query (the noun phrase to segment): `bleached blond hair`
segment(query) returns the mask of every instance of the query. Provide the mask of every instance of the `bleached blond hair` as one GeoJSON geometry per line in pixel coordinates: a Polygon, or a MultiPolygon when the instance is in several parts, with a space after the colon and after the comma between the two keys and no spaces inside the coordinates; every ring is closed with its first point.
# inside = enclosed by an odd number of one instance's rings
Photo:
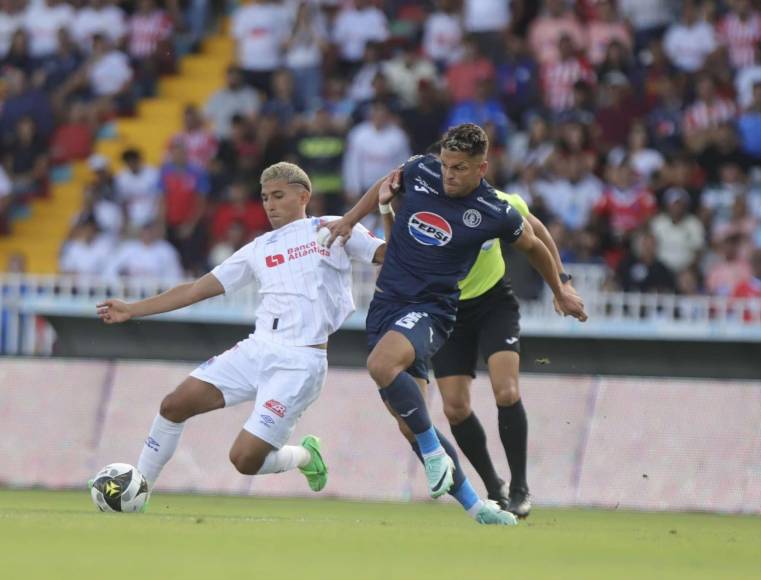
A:
{"type": "Polygon", "coordinates": [[[302,186],[310,192],[312,191],[311,181],[305,171],[297,165],[289,162],[278,162],[266,168],[261,174],[260,181],[262,185],[267,182],[282,180],[289,184],[298,184],[302,186]]]}

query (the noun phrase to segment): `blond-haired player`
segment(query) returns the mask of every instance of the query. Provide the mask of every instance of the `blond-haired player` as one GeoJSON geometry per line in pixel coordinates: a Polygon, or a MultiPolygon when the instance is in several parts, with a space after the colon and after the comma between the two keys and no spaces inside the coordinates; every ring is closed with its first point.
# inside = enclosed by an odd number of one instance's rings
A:
{"type": "Polygon", "coordinates": [[[230,460],[239,472],[252,475],[282,472],[299,468],[314,491],[321,491],[327,482],[327,468],[321,454],[319,438],[308,435],[297,445],[286,445],[298,419],[319,395],[327,373],[327,343],[329,335],[337,330],[354,308],[351,292],[351,259],[367,263],[382,263],[386,246],[359,224],[345,245],[336,244],[330,250],[319,245],[316,238],[321,219],[306,217],[306,207],[311,195],[311,183],[305,172],[294,164],[282,162],[269,167],[261,174],[262,200],[273,230],[251,241],[209,273],[192,282],[181,284],[162,294],[133,303],[110,299],[96,306],[98,315],[106,324],[122,323],[131,319],[175,310],[221,294],[233,292],[251,283],[258,282],[261,301],[256,311],[256,331],[228,350],[199,366],[171,393],[164,397],[136,465],[152,489],[161,471],[176,450],[186,420],[199,414],[254,399],[254,409],[230,449],[230,460]]]}

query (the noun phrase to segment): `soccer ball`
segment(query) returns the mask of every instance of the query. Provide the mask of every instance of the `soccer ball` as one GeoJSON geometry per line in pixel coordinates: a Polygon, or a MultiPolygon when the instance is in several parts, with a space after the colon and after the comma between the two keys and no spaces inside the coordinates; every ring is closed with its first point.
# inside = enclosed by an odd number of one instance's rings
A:
{"type": "Polygon", "coordinates": [[[142,509],[148,498],[148,485],[142,474],[134,466],[124,463],[113,463],[104,467],[94,478],[91,489],[91,498],[100,511],[109,512],[137,512],[142,509]]]}

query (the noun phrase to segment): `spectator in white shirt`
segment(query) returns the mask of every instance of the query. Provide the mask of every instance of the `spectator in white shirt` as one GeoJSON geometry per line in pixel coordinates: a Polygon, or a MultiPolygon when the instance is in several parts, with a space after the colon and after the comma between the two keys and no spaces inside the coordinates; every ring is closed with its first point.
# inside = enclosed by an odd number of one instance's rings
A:
{"type": "Polygon", "coordinates": [[[237,44],[237,63],[245,72],[247,82],[255,88],[269,95],[271,77],[273,73],[282,63],[282,48],[288,37],[288,14],[285,8],[278,3],[267,0],[255,0],[252,4],[241,6],[234,13],[232,19],[232,34],[237,44]]]}
{"type": "Polygon", "coordinates": [[[116,198],[125,208],[128,231],[135,233],[146,224],[155,222],[158,218],[161,195],[158,169],[144,164],[141,153],[136,149],[127,149],[122,155],[122,159],[126,167],[116,175],[116,198]]]}
{"type": "Polygon", "coordinates": [[[758,43],[755,48],[755,54],[754,63],[740,69],[735,76],[735,87],[738,97],[738,103],[741,109],[746,109],[753,104],[753,86],[761,81],[761,43],[758,43]]]}
{"type": "Polygon", "coordinates": [[[59,272],[66,274],[72,274],[80,276],[101,276],[106,268],[109,260],[113,254],[114,243],[112,237],[99,235],[97,223],[92,216],[88,216],[83,220],[75,225],[69,239],[64,243],[59,260],[59,272]]]}
{"type": "Polygon", "coordinates": [[[368,42],[385,42],[389,36],[387,19],[383,12],[371,4],[369,0],[355,0],[354,6],[348,5],[343,8],[337,17],[334,26],[332,38],[334,43],[338,46],[339,56],[345,73],[353,72],[361,62],[365,52],[365,47],[368,42]]]}
{"type": "Polygon", "coordinates": [[[403,107],[407,108],[416,107],[418,103],[418,93],[421,82],[428,82],[434,86],[437,82],[437,69],[431,61],[419,55],[416,48],[413,44],[406,44],[398,55],[393,59],[387,62],[383,68],[384,74],[389,83],[401,100],[403,107]]]}
{"type": "Polygon", "coordinates": [[[455,0],[437,0],[437,11],[428,16],[424,24],[422,44],[423,52],[436,63],[441,71],[448,65],[461,59],[463,51],[462,41],[463,37],[463,29],[461,17],[457,10],[457,4],[455,0]]]}
{"type": "Polygon", "coordinates": [[[701,69],[706,59],[717,47],[714,31],[710,24],[700,19],[698,8],[693,0],[685,0],[682,11],[682,17],[680,21],[671,25],[665,35],[663,43],[665,52],[671,61],[678,69],[690,73],[694,73],[701,69]]]}
{"type": "MultiPolygon", "coordinates": [[[[541,198],[549,212],[570,231],[579,231],[588,225],[593,208],[602,196],[603,186],[601,181],[590,172],[580,154],[571,154],[563,156],[555,154],[552,159],[555,178],[548,180],[541,180],[536,183],[535,190],[535,195],[541,198]]],[[[534,199],[535,204],[540,200],[534,199]]]]}
{"type": "Polygon", "coordinates": [[[141,230],[139,239],[123,241],[117,248],[115,254],[106,267],[105,275],[110,278],[121,277],[159,280],[166,283],[174,283],[180,280],[183,276],[179,255],[174,247],[162,237],[162,230],[160,224],[154,222],[144,225],[141,230]]]}
{"type": "Polygon", "coordinates": [[[296,14],[294,23],[290,32],[290,36],[285,45],[285,65],[290,71],[294,80],[294,87],[297,110],[301,112],[314,110],[319,106],[322,93],[322,72],[323,52],[327,47],[327,29],[324,17],[317,4],[311,2],[303,1],[299,4],[296,14]]]}
{"type": "Polygon", "coordinates": [[[477,42],[483,54],[495,60],[502,56],[502,47],[504,43],[504,36],[510,23],[510,2],[503,0],[464,0],[463,13],[464,30],[477,42]]]}
{"type": "Polygon", "coordinates": [[[93,154],[88,160],[88,165],[93,173],[92,179],[85,188],[83,208],[75,219],[75,223],[84,221],[88,219],[94,219],[100,232],[113,240],[118,240],[123,230],[124,222],[124,216],[123,207],[117,202],[116,195],[115,182],[108,159],[99,154],[93,154]]]}
{"type": "Polygon", "coordinates": [[[651,230],[657,240],[657,257],[662,262],[675,274],[681,272],[698,261],[701,251],[705,244],[705,233],[703,225],[699,218],[689,212],[690,198],[688,192],[680,188],[669,188],[664,195],[664,202],[665,210],[654,217],[651,223],[651,230]]]}
{"type": "Polygon", "coordinates": [[[114,112],[127,113],[133,106],[130,82],[134,76],[127,56],[122,52],[111,47],[106,37],[97,34],[93,37],[92,46],[92,54],[86,66],[90,92],[97,100],[97,107],[103,114],[108,115],[114,112]]]}
{"type": "Polygon", "coordinates": [[[16,0],[0,0],[0,59],[5,58],[10,48],[12,39],[16,31],[22,27],[23,23],[23,15],[18,6],[16,0]]]}
{"type": "Polygon", "coordinates": [[[41,3],[29,5],[24,15],[24,26],[30,37],[30,53],[37,58],[45,58],[54,55],[58,48],[58,31],[62,28],[69,29],[74,17],[74,10],[69,4],[61,0],[45,0],[41,3]]]}
{"type": "Polygon", "coordinates": [[[204,115],[210,122],[217,137],[221,139],[229,138],[231,132],[231,122],[235,114],[250,118],[258,114],[262,105],[260,95],[253,89],[245,85],[241,71],[236,66],[229,66],[226,77],[227,82],[226,86],[214,93],[206,104],[204,110],[204,115]]]}
{"type": "Polygon", "coordinates": [[[107,37],[114,46],[118,45],[126,34],[126,25],[124,11],[106,0],[90,0],[90,4],[77,11],[70,26],[72,36],[82,49],[89,52],[94,35],[99,34],[107,37]]]}
{"type": "Polygon", "coordinates": [[[381,177],[411,157],[408,137],[397,124],[391,113],[387,104],[381,101],[375,101],[370,110],[370,119],[355,126],[348,135],[346,152],[343,164],[344,187],[349,200],[355,200],[381,177]]]}

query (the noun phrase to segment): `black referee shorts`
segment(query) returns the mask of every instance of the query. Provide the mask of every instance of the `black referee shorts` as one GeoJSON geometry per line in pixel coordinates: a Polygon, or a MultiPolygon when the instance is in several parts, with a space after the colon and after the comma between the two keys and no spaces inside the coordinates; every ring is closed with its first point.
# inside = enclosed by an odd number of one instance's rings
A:
{"type": "Polygon", "coordinates": [[[460,301],[454,330],[444,345],[432,358],[433,373],[437,378],[458,375],[469,375],[474,378],[479,351],[485,362],[494,352],[507,351],[520,352],[519,303],[508,286],[501,280],[485,293],[473,299],[460,301]]]}

